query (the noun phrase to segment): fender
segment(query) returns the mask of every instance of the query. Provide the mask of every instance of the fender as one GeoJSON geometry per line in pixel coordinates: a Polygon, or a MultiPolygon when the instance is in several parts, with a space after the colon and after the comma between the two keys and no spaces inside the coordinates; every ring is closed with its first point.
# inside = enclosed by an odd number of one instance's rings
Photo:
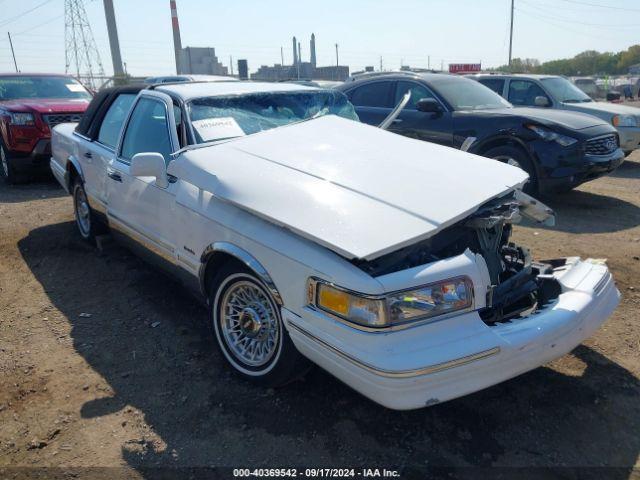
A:
{"type": "Polygon", "coordinates": [[[490,137],[484,138],[472,144],[468,150],[471,153],[478,154],[483,150],[508,143],[512,143],[521,147],[531,158],[531,154],[530,150],[524,141],[515,135],[504,133],[500,133],[490,137]]]}
{"type": "Polygon", "coordinates": [[[85,178],[80,162],[75,158],[76,157],[72,155],[68,157],[65,167],[65,181],[67,185],[68,191],[71,192],[72,185],[70,184],[71,178],[71,165],[75,168],[79,175],[83,183],[85,182],[85,178]]]}
{"type": "Polygon", "coordinates": [[[203,294],[206,299],[207,291],[206,293],[205,277],[208,264],[211,257],[218,253],[223,253],[232,257],[238,260],[258,276],[258,277],[268,289],[279,306],[283,306],[282,298],[277,289],[271,277],[261,263],[247,251],[229,242],[215,242],[206,247],[201,257],[201,263],[199,271],[200,287],[203,294]]]}

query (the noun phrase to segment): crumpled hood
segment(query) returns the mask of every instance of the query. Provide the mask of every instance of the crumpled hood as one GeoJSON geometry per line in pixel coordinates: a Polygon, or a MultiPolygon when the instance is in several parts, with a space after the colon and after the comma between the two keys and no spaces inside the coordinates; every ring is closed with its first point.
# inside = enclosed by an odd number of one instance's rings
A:
{"type": "Polygon", "coordinates": [[[604,112],[612,114],[633,115],[640,118],[640,108],[625,105],[606,102],[588,102],[584,103],[563,103],[564,107],[571,110],[576,111],[596,114],[600,112],[604,112]]]}
{"type": "Polygon", "coordinates": [[[523,184],[528,177],[524,171],[499,162],[449,148],[403,137],[363,124],[334,116],[326,116],[222,143],[186,151],[169,165],[169,173],[242,208],[328,248],[345,257],[370,260],[429,237],[473,212],[482,204],[523,184]]]}
{"type": "Polygon", "coordinates": [[[84,99],[44,99],[39,98],[35,99],[22,99],[0,102],[1,106],[11,111],[22,112],[29,112],[31,111],[43,114],[54,113],[69,113],[84,112],[89,105],[89,101],[84,99]]]}

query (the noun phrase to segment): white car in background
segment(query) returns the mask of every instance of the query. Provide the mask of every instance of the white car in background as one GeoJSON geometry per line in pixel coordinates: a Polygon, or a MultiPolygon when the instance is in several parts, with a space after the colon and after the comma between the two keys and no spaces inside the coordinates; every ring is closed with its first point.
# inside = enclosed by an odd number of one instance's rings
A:
{"type": "Polygon", "coordinates": [[[490,88],[516,106],[550,108],[575,111],[595,116],[611,124],[617,129],[620,139],[620,148],[628,155],[640,146],[640,109],[620,104],[595,101],[579,88],[564,77],[547,75],[504,74],[479,74],[469,76],[490,88]]]}
{"type": "Polygon", "coordinates": [[[548,224],[554,220],[550,210],[520,191],[528,176],[523,170],[464,152],[403,137],[358,122],[352,105],[342,93],[288,84],[223,82],[159,85],[138,91],[131,86],[99,92],[80,125],[64,124],[54,128],[51,168],[60,183],[73,195],[77,227],[82,237],[89,240],[108,227],[114,236],[174,274],[205,300],[217,344],[231,367],[246,378],[263,385],[281,385],[303,374],[311,360],[375,402],[394,409],[412,409],[432,405],[488,387],[537,367],[570,351],[599,327],[615,309],[620,296],[604,262],[575,257],[534,263],[526,250],[509,242],[512,225],[523,216],[548,224]]]}

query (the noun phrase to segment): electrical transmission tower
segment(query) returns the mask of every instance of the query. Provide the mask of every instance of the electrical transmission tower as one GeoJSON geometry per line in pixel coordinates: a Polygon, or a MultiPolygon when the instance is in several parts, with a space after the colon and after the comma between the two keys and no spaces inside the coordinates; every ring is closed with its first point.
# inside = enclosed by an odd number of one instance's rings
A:
{"type": "Polygon", "coordinates": [[[65,0],[65,72],[75,74],[77,78],[92,88],[97,89],[100,81],[105,75],[101,59],[86,13],[83,0],[65,0]]]}

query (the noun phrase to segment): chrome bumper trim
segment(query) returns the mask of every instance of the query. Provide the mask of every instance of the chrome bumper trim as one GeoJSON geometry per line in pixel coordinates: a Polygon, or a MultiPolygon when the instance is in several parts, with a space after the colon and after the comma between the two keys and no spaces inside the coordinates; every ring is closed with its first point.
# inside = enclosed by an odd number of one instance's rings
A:
{"type": "Polygon", "coordinates": [[[288,320],[287,324],[296,331],[326,348],[353,364],[369,372],[383,377],[392,378],[410,378],[428,375],[465,365],[494,355],[500,353],[500,347],[497,346],[490,349],[441,363],[411,370],[393,371],[380,369],[369,364],[360,361],[348,354],[320,339],[301,327],[288,320]]]}

